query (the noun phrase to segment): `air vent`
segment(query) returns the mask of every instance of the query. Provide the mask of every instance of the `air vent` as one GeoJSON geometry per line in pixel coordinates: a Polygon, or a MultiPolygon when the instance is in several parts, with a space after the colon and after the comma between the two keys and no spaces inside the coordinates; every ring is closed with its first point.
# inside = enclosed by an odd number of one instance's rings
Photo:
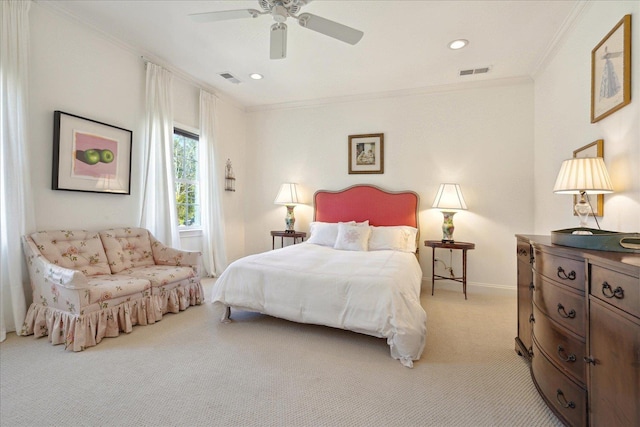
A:
{"type": "Polygon", "coordinates": [[[241,82],[241,81],[231,74],[227,72],[221,72],[223,73],[219,73],[219,75],[228,81],[235,84],[240,84],[241,82]]]}
{"type": "Polygon", "coordinates": [[[476,74],[484,74],[489,72],[490,71],[490,67],[481,67],[479,68],[462,70],[458,71],[460,76],[464,76],[476,74]]]}

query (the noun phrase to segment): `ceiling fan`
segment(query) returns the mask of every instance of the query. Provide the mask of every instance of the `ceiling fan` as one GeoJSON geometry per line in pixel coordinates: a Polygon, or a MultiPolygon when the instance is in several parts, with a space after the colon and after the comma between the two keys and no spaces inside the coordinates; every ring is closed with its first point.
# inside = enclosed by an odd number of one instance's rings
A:
{"type": "Polygon", "coordinates": [[[297,20],[301,26],[355,46],[365,34],[363,32],[319,16],[308,13],[297,14],[303,6],[307,4],[312,0],[257,0],[263,10],[247,9],[232,10],[202,13],[188,15],[196,22],[212,22],[244,18],[256,18],[261,15],[271,15],[276,22],[271,26],[270,37],[270,59],[282,59],[286,57],[287,31],[286,19],[290,17],[297,20]]]}

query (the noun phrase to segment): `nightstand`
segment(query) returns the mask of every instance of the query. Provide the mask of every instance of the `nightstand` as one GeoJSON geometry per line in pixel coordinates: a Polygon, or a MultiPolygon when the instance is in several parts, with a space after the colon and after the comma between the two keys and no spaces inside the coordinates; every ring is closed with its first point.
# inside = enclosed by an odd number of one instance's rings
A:
{"type": "Polygon", "coordinates": [[[302,243],[306,236],[306,232],[295,231],[291,232],[287,231],[271,231],[272,241],[272,249],[275,249],[275,238],[280,236],[281,240],[281,247],[284,247],[284,238],[293,238],[293,244],[297,244],[299,238],[302,243]]]}
{"type": "Polygon", "coordinates": [[[432,248],[432,296],[434,293],[435,280],[450,280],[459,282],[463,284],[463,292],[466,300],[467,298],[466,286],[467,284],[467,250],[471,250],[475,248],[475,244],[466,242],[444,242],[440,240],[426,240],[424,245],[432,248]],[[461,277],[448,277],[435,274],[435,259],[436,261],[435,252],[436,248],[448,249],[451,251],[455,249],[458,250],[462,250],[462,254],[463,272],[461,277]]]}

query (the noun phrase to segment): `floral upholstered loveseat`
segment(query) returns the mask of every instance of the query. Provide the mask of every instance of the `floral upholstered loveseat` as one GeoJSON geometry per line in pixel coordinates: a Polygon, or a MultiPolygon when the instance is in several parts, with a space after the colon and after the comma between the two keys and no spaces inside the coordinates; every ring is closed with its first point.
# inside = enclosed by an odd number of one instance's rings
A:
{"type": "Polygon", "coordinates": [[[153,324],[168,312],[176,313],[193,305],[203,304],[204,292],[200,281],[201,253],[178,250],[162,244],[148,230],[141,228],[121,228],[97,232],[81,230],[69,231],[42,231],[23,237],[23,246],[29,271],[33,300],[19,335],[48,336],[52,344],[65,344],[65,348],[80,351],[97,344],[105,337],[116,337],[121,332],[131,332],[133,326],[153,324]]]}

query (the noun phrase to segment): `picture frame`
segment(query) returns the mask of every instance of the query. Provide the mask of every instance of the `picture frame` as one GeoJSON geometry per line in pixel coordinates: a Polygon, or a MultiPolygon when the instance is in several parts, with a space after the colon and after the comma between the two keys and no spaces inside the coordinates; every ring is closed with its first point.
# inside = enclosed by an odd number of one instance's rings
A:
{"type": "MultiPolygon", "coordinates": [[[[604,158],[604,142],[602,138],[577,149],[573,151],[573,158],[590,157],[600,157],[604,158]]],[[[604,213],[604,194],[598,194],[595,205],[592,203],[593,212],[589,212],[589,216],[595,216],[602,217],[604,213]]],[[[578,202],[578,196],[574,194],[572,208],[574,216],[578,216],[573,208],[578,202]]]]}
{"type": "Polygon", "coordinates": [[[52,180],[52,189],[57,190],[120,194],[129,195],[131,184],[131,165],[132,131],[61,111],[54,111],[54,122],[52,180]]]}
{"type": "Polygon", "coordinates": [[[348,140],[348,160],[349,164],[348,171],[349,174],[384,174],[384,133],[376,133],[374,134],[349,135],[348,140]]]}
{"type": "Polygon", "coordinates": [[[627,105],[631,102],[631,15],[625,15],[591,52],[591,123],[595,123],[627,105]]]}

